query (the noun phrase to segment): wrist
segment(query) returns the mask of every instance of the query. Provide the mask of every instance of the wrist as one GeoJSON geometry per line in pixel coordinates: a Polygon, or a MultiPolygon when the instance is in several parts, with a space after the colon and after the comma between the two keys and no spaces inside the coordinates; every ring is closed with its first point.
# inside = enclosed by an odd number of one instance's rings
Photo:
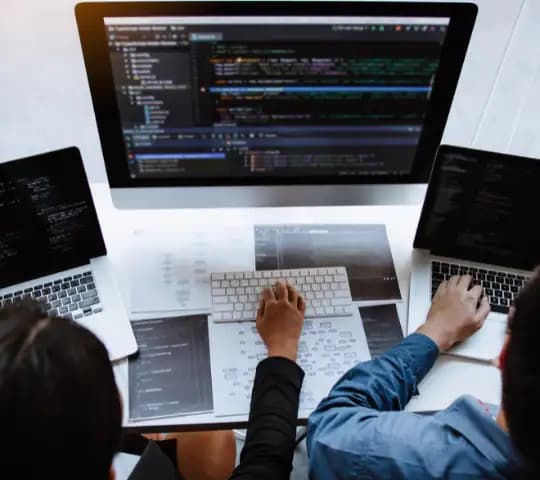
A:
{"type": "Polygon", "coordinates": [[[448,333],[443,331],[439,328],[434,327],[428,323],[425,323],[419,327],[416,332],[424,335],[431,339],[437,346],[440,352],[444,352],[448,350],[452,347],[455,342],[448,333]]]}
{"type": "Polygon", "coordinates": [[[268,346],[268,357],[281,357],[286,358],[294,362],[297,360],[298,348],[296,344],[287,345],[268,346]]]}

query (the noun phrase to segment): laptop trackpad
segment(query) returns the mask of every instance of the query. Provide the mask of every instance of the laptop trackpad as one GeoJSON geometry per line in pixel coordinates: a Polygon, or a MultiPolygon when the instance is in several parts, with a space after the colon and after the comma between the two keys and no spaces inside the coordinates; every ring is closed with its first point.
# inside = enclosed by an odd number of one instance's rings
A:
{"type": "Polygon", "coordinates": [[[480,330],[468,339],[452,348],[447,354],[454,354],[481,360],[489,361],[495,359],[499,354],[503,346],[506,332],[506,322],[498,319],[488,319],[484,324],[480,330]]]}

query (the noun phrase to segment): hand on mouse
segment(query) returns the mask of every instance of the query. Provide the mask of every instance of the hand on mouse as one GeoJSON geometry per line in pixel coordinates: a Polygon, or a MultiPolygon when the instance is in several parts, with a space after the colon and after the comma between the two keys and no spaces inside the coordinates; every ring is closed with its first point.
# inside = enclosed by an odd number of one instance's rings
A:
{"type": "Polygon", "coordinates": [[[434,296],[426,321],[417,331],[430,337],[438,346],[441,351],[447,351],[456,343],[467,339],[481,328],[490,311],[490,307],[487,297],[483,295],[483,289],[480,285],[471,286],[472,278],[469,274],[462,276],[453,276],[447,281],[442,282],[434,296]]]}
{"type": "Polygon", "coordinates": [[[256,326],[267,347],[269,357],[284,357],[296,362],[299,341],[304,321],[305,301],[295,288],[291,285],[278,281],[273,288],[265,288],[262,293],[262,297],[257,313],[256,326]]]}

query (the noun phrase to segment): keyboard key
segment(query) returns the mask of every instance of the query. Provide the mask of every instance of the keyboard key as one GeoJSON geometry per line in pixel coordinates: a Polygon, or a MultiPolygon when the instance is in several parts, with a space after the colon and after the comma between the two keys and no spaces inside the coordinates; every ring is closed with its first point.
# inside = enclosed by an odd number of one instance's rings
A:
{"type": "Polygon", "coordinates": [[[81,298],[84,299],[92,298],[97,296],[97,291],[95,290],[90,290],[92,291],[88,291],[81,294],[81,298]]]}
{"type": "Polygon", "coordinates": [[[93,297],[93,298],[86,299],[79,302],[78,304],[79,308],[83,309],[83,308],[91,306],[96,304],[99,303],[99,299],[97,297],[93,297]]]}
{"type": "Polygon", "coordinates": [[[59,280],[55,280],[53,281],[53,285],[58,285],[62,283],[62,281],[60,278],[59,280]]]}

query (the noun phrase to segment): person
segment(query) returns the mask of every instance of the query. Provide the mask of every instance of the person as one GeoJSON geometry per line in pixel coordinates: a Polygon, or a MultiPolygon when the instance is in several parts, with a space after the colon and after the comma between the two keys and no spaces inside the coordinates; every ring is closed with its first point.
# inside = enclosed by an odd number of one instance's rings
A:
{"type": "Polygon", "coordinates": [[[441,352],[447,351],[457,342],[465,340],[481,327],[490,310],[488,302],[480,286],[471,286],[471,276],[452,277],[439,286],[424,324],[414,333],[380,357],[357,365],[344,375],[308,419],[308,449],[310,478],[315,479],[438,479],[481,479],[540,478],[540,446],[538,406],[540,402],[540,370],[538,366],[538,350],[540,343],[540,276],[537,271],[520,293],[508,318],[509,332],[498,361],[502,371],[502,406],[499,410],[470,396],[462,396],[447,408],[433,415],[421,415],[402,411],[441,352]]]}
{"type": "MultiPolygon", "coordinates": [[[[51,478],[58,480],[76,478],[80,480],[114,480],[113,458],[122,443],[121,432],[122,408],[111,365],[105,347],[91,332],[69,319],[44,316],[35,303],[0,309],[0,420],[5,430],[1,449],[2,471],[20,479],[51,478]]],[[[236,480],[289,478],[292,467],[299,396],[304,373],[296,363],[298,343],[303,325],[305,306],[304,300],[292,286],[278,282],[275,287],[265,289],[257,315],[257,328],[268,349],[268,358],[260,362],[256,371],[246,440],[238,467],[231,473],[235,461],[227,447],[221,456],[215,447],[213,452],[202,442],[192,442],[181,435],[176,450],[180,476],[170,458],[170,448],[161,448],[155,441],[149,441],[129,479],[157,479],[182,478],[183,472],[186,479],[229,478],[236,480]],[[194,461],[184,452],[192,452],[199,461],[194,461]]]]}

